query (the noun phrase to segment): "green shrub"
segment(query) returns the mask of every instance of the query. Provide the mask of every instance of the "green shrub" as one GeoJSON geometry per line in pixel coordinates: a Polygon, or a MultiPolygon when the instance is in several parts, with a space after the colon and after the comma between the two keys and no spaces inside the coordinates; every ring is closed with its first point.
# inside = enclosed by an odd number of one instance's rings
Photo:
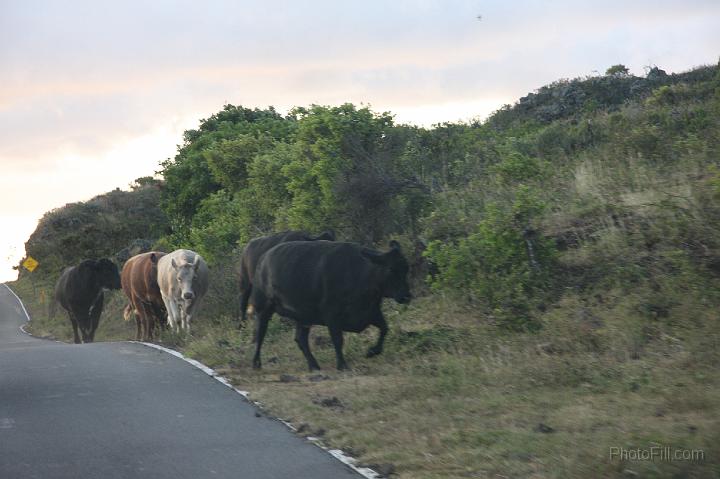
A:
{"type": "Polygon", "coordinates": [[[556,256],[554,242],[537,234],[529,225],[545,209],[545,205],[529,187],[519,187],[512,208],[504,209],[496,203],[487,203],[484,219],[477,225],[475,232],[453,243],[431,242],[426,253],[427,257],[438,266],[439,272],[431,281],[435,290],[460,291],[471,301],[484,303],[501,323],[514,329],[531,328],[535,326],[532,315],[533,309],[541,303],[549,288],[556,256]]]}

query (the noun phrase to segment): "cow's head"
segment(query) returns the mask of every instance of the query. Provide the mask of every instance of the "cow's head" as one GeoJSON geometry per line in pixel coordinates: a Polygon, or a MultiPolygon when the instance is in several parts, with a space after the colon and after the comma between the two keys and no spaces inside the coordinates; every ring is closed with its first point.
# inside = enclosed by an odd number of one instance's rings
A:
{"type": "Polygon", "coordinates": [[[174,257],[171,260],[171,264],[176,273],[176,277],[179,286],[181,299],[187,303],[191,303],[195,299],[196,295],[193,284],[196,278],[201,259],[200,255],[195,254],[190,262],[185,256],[181,261],[177,261],[174,257]]]}
{"type": "Polygon", "coordinates": [[[92,266],[91,266],[98,284],[102,287],[110,289],[120,289],[121,285],[121,279],[116,265],[111,260],[104,258],[96,261],[92,261],[92,266]]]}
{"type": "Polygon", "coordinates": [[[383,297],[389,297],[402,304],[408,303],[412,297],[407,279],[409,268],[408,263],[401,250],[400,244],[396,241],[392,240],[389,245],[390,249],[388,252],[380,254],[364,253],[373,263],[383,267],[385,273],[381,285],[381,292],[383,297]]]}

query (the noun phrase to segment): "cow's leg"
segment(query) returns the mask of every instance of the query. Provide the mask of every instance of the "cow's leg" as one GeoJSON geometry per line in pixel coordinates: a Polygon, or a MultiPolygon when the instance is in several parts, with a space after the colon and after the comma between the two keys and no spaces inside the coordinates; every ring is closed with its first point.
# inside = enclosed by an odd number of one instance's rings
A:
{"type": "Polygon", "coordinates": [[[79,327],[82,340],[83,343],[87,343],[91,342],[89,339],[89,333],[91,320],[90,317],[90,312],[89,310],[79,315],[76,315],[77,322],[79,327]]]}
{"type": "Polygon", "coordinates": [[[156,320],[159,329],[162,330],[166,329],[167,323],[163,316],[164,316],[162,310],[163,308],[159,306],[154,303],[153,302],[150,306],[152,313],[156,320]]]}
{"type": "Polygon", "coordinates": [[[266,333],[269,321],[271,319],[273,312],[273,308],[267,307],[261,311],[255,310],[255,326],[256,326],[254,338],[255,346],[256,344],[255,353],[253,359],[253,369],[261,369],[261,361],[260,357],[262,344],[266,333]]]}
{"type": "Polygon", "coordinates": [[[145,329],[145,324],[142,307],[143,307],[142,303],[140,299],[136,298],[132,303],[132,310],[136,323],[136,341],[145,341],[146,336],[145,329]]]}
{"type": "Polygon", "coordinates": [[[136,325],[136,331],[135,340],[140,341],[141,339],[141,326],[138,315],[136,314],[136,310],[134,304],[131,300],[125,307],[123,312],[123,316],[125,321],[129,321],[131,317],[135,319],[136,325]]]}
{"type": "Polygon", "coordinates": [[[137,312],[140,319],[142,334],[142,341],[153,341],[153,325],[152,316],[148,310],[148,308],[145,303],[140,303],[137,312]]]}
{"type": "Polygon", "coordinates": [[[133,314],[135,318],[136,326],[136,340],[138,341],[142,341],[143,339],[143,324],[142,319],[139,313],[136,309],[133,309],[133,314]]]}
{"type": "Polygon", "coordinates": [[[103,309],[104,301],[104,294],[101,292],[96,299],[90,311],[89,320],[90,318],[88,336],[89,342],[93,342],[95,333],[97,328],[99,324],[99,319],[103,309]]]}
{"type": "Polygon", "coordinates": [[[74,337],[74,343],[76,344],[80,344],[81,342],[80,335],[79,337],[78,330],[78,322],[75,316],[72,312],[68,312],[70,320],[72,325],[74,337]]]}
{"type": "Polygon", "coordinates": [[[319,365],[309,349],[308,336],[309,338],[310,327],[301,325],[300,323],[296,323],[296,329],[295,340],[299,347],[303,353],[307,361],[308,365],[310,371],[316,370],[320,370],[319,365]]]}
{"type": "Polygon", "coordinates": [[[185,311],[184,324],[185,333],[189,335],[190,331],[190,326],[191,320],[194,315],[194,311],[198,309],[202,298],[196,297],[191,304],[185,311]]]}
{"type": "Polygon", "coordinates": [[[151,341],[154,339],[155,329],[155,318],[151,311],[147,310],[151,308],[146,308],[145,313],[145,320],[148,337],[148,340],[151,341]]]}
{"type": "Polygon", "coordinates": [[[371,324],[375,325],[379,330],[379,336],[376,344],[368,349],[366,357],[372,357],[380,354],[383,350],[383,346],[386,335],[388,331],[388,326],[386,321],[384,317],[381,312],[380,312],[372,322],[371,324]]]}
{"type": "Polygon", "coordinates": [[[190,333],[189,332],[189,324],[191,316],[185,311],[181,311],[180,316],[181,316],[180,323],[180,329],[186,334],[190,333]]]}
{"type": "Polygon", "coordinates": [[[186,335],[189,334],[189,329],[190,321],[193,309],[193,304],[190,305],[184,304],[182,308],[180,313],[181,329],[186,335]]]}
{"type": "Polygon", "coordinates": [[[249,300],[251,293],[251,286],[247,286],[242,289],[240,297],[240,315],[239,328],[246,324],[247,320],[247,309],[249,304],[249,300]]]}
{"type": "Polygon", "coordinates": [[[167,297],[163,295],[163,301],[165,305],[167,311],[168,317],[168,323],[169,327],[174,333],[178,333],[179,331],[180,312],[177,303],[171,297],[167,297]]]}
{"type": "Polygon", "coordinates": [[[344,370],[349,369],[343,355],[343,345],[344,341],[343,334],[342,330],[336,325],[335,325],[330,322],[326,322],[335,349],[337,370],[344,370]]]}
{"type": "Polygon", "coordinates": [[[88,324],[82,324],[82,321],[80,324],[80,331],[82,339],[83,344],[91,342],[90,340],[89,342],[89,331],[88,324]]]}

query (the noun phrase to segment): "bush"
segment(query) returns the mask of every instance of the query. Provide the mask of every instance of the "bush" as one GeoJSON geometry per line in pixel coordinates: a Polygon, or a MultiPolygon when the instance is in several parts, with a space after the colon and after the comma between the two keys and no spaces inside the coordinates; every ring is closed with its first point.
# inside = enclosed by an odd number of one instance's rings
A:
{"type": "Polygon", "coordinates": [[[484,212],[484,219],[478,224],[475,232],[453,243],[447,244],[437,241],[431,242],[426,253],[427,258],[438,266],[439,273],[430,282],[435,290],[458,291],[465,295],[470,301],[484,303],[501,323],[513,329],[534,328],[533,309],[541,304],[549,288],[556,256],[555,243],[539,234],[529,225],[545,209],[545,205],[529,187],[520,187],[517,192],[515,201],[510,209],[503,209],[496,203],[488,203],[484,212]]]}

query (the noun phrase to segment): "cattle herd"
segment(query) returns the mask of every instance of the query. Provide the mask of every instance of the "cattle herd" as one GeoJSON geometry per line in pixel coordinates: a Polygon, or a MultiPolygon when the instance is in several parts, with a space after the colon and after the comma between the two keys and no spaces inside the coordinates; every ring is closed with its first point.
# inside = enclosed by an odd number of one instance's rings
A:
{"type": "MultiPolygon", "coordinates": [[[[367,351],[367,358],[381,353],[388,327],[381,310],[382,298],[391,298],[400,303],[408,303],[411,297],[407,279],[408,264],[397,242],[391,241],[387,252],[378,251],[355,243],[335,241],[335,234],[329,231],[314,237],[300,231],[289,231],[251,240],[243,251],[238,268],[241,324],[245,323],[249,311],[254,316],[255,326],[253,368],[261,368],[261,349],[270,319],[275,313],[296,321],[295,341],[305,357],[310,370],[320,369],[309,348],[308,339],[311,325],[327,326],[335,351],[337,369],[347,369],[343,353],[343,332],[361,332],[371,325],[379,329],[378,341],[367,351]]],[[[63,271],[56,284],[55,301],[67,311],[73,328],[75,343],[92,343],[103,307],[105,289],[122,289],[127,297],[128,303],[124,310],[125,320],[135,319],[137,341],[152,341],[157,327],[167,327],[178,333],[189,334],[191,320],[196,314],[208,287],[208,267],[204,259],[193,250],[179,249],[169,253],[151,251],[135,255],[126,261],[120,274],[116,265],[108,259],[86,260],[63,271]]]]}

